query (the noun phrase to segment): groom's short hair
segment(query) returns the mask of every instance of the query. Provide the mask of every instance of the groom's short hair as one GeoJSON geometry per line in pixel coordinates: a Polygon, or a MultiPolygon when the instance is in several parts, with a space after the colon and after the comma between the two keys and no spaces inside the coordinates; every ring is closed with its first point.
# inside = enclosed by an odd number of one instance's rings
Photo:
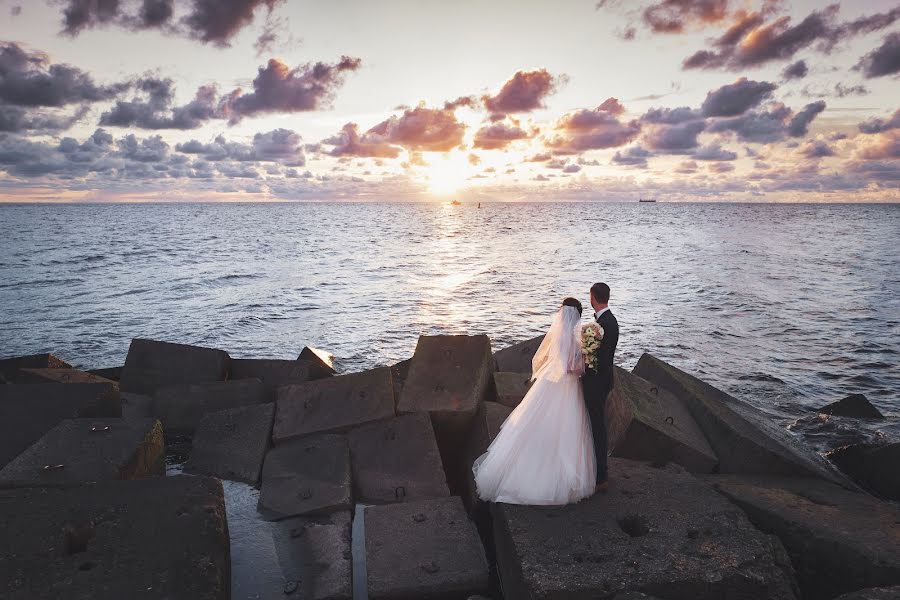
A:
{"type": "Polygon", "coordinates": [[[596,283],[591,287],[590,292],[594,299],[601,303],[608,303],[610,296],[610,289],[608,285],[604,283],[600,282],[601,283],[596,283]]]}

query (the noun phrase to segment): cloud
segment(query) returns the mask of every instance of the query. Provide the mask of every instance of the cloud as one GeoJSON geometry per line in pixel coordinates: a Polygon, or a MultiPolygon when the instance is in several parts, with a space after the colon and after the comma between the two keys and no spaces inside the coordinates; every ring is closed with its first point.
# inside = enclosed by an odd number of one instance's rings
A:
{"type": "Polygon", "coordinates": [[[462,96],[454,100],[445,102],[444,106],[444,110],[448,110],[453,111],[460,107],[475,108],[478,103],[478,99],[473,96],[462,96]]]}
{"type": "Polygon", "coordinates": [[[145,99],[135,98],[129,101],[118,100],[113,107],[101,115],[100,126],[136,127],[146,129],[173,129],[186,130],[198,128],[208,121],[218,116],[217,105],[217,92],[215,86],[203,86],[198,89],[194,99],[184,106],[172,107],[174,99],[174,84],[171,79],[145,78],[135,81],[135,89],[145,94],[145,99]]]}
{"type": "Polygon", "coordinates": [[[294,131],[283,128],[279,128],[268,132],[255,134],[252,143],[257,160],[264,161],[276,161],[289,166],[303,166],[305,162],[302,145],[302,137],[294,131]]]}
{"type": "Polygon", "coordinates": [[[900,131],[895,129],[888,132],[867,139],[862,147],[858,149],[857,154],[858,157],[865,160],[887,160],[900,158],[900,131]]]}
{"type": "Polygon", "coordinates": [[[528,112],[544,107],[544,99],[556,91],[558,85],[562,82],[560,78],[554,77],[545,68],[533,71],[517,71],[510,80],[505,83],[496,95],[486,95],[482,97],[485,108],[490,112],[503,115],[511,113],[528,112]]]}
{"type": "Polygon", "coordinates": [[[782,72],[783,78],[787,80],[800,79],[804,78],[809,72],[807,64],[804,60],[799,60],[784,68],[782,72]]]}
{"type": "Polygon", "coordinates": [[[229,142],[219,134],[212,143],[206,144],[194,139],[176,146],[177,151],[186,154],[202,155],[205,161],[212,162],[230,161],[235,162],[277,162],[291,167],[304,166],[305,158],[301,136],[292,130],[281,128],[266,132],[255,133],[251,144],[229,142]]]}
{"type": "Polygon", "coordinates": [[[698,145],[698,137],[704,130],[707,123],[703,120],[692,120],[670,125],[651,127],[643,138],[643,142],[649,149],[670,153],[688,153],[698,145]]]}
{"type": "Polygon", "coordinates": [[[705,24],[718,22],[724,19],[728,13],[728,0],[662,0],[644,9],[642,14],[643,22],[655,33],[681,33],[688,26],[695,23],[705,24]]]}
{"type": "MultiPolygon", "coordinates": [[[[126,11],[137,3],[118,0],[64,0],[63,16],[63,33],[75,37],[87,29],[113,25],[131,30],[158,29],[192,38],[202,42],[224,47],[230,45],[231,40],[243,29],[253,22],[256,11],[263,7],[267,9],[269,16],[274,8],[286,0],[191,0],[185,2],[189,7],[186,15],[178,22],[174,22],[174,0],[142,0],[136,12],[126,11]]],[[[271,26],[265,30],[274,42],[275,31],[271,26]]]]}
{"type": "Polygon", "coordinates": [[[287,44],[297,44],[293,36],[290,32],[289,23],[286,17],[274,17],[271,11],[268,14],[262,30],[254,43],[257,58],[261,57],[265,54],[271,53],[276,44],[281,40],[287,44]]]}
{"type": "Polygon", "coordinates": [[[709,165],[708,170],[713,173],[721,174],[734,171],[736,169],[732,164],[724,162],[714,162],[709,165]]]}
{"type": "Polygon", "coordinates": [[[168,22],[171,18],[173,14],[173,0],[143,0],[139,14],[139,18],[144,27],[159,27],[168,22]]]}
{"type": "Polygon", "coordinates": [[[712,144],[698,149],[691,154],[691,157],[696,160],[705,161],[732,161],[737,159],[737,153],[722,148],[717,144],[712,144]]]}
{"type": "Polygon", "coordinates": [[[248,116],[272,112],[290,113],[325,108],[343,82],[345,72],[359,69],[359,59],[343,57],[338,64],[317,63],[310,65],[302,65],[292,69],[277,59],[270,60],[266,67],[260,68],[253,82],[253,92],[246,94],[238,88],[219,98],[216,86],[211,85],[199,87],[193,100],[183,106],[173,106],[175,97],[174,82],[168,78],[145,77],[134,81],[134,87],[143,97],[117,101],[113,107],[101,115],[100,124],[104,126],[133,127],[145,129],[169,129],[188,130],[198,128],[211,119],[228,119],[230,124],[235,124],[248,116]]]}
{"type": "Polygon", "coordinates": [[[795,137],[803,137],[807,132],[809,126],[815,117],[826,108],[826,103],[820,100],[806,105],[802,110],[793,117],[788,125],[787,131],[788,135],[795,137]]]}
{"type": "Polygon", "coordinates": [[[89,111],[89,106],[81,106],[71,115],[52,114],[42,110],[32,109],[27,109],[17,106],[0,104],[0,132],[8,132],[17,133],[27,131],[38,133],[51,133],[68,129],[83,118],[89,111]]]}
{"type": "Polygon", "coordinates": [[[243,28],[252,23],[255,11],[259,8],[265,6],[269,11],[286,0],[193,0],[193,5],[190,13],[184,18],[183,23],[188,29],[191,36],[202,41],[221,46],[227,46],[232,38],[243,28]]]}
{"type": "Polygon", "coordinates": [[[839,7],[837,3],[812,12],[799,23],[792,25],[790,16],[781,15],[769,21],[769,14],[773,10],[754,12],[737,12],[732,26],[721,36],[712,42],[713,49],[698,51],[684,60],[682,66],[686,69],[719,69],[740,70],[760,66],[772,61],[790,60],[800,50],[812,47],[820,52],[829,53],[837,44],[854,36],[887,28],[900,17],[900,9],[893,9],[887,12],[868,16],[844,23],[835,23],[839,7]]]}
{"type": "Polygon", "coordinates": [[[859,131],[865,134],[874,134],[900,128],[900,109],[897,109],[888,119],[872,118],[858,125],[859,131]]]}
{"type": "Polygon", "coordinates": [[[894,188],[900,187],[900,161],[894,159],[890,160],[874,160],[852,161],[845,166],[845,171],[860,175],[865,183],[870,184],[873,180],[894,188]]]}
{"type": "Polygon", "coordinates": [[[636,120],[624,122],[618,118],[625,110],[615,98],[610,98],[595,109],[581,109],[564,115],[555,126],[556,135],[547,141],[547,146],[559,153],[579,153],[587,150],[611,148],[625,145],[635,139],[641,130],[640,122],[636,120]]]}
{"type": "Polygon", "coordinates": [[[129,134],[116,142],[122,155],[126,158],[140,162],[162,162],[168,155],[169,147],[168,143],[164,141],[160,135],[156,135],[149,138],[138,139],[134,134],[129,134]]]}
{"type": "Polygon", "coordinates": [[[820,140],[811,140],[801,149],[801,153],[805,158],[813,159],[834,156],[835,152],[834,149],[825,142],[820,140]]]}
{"type": "Polygon", "coordinates": [[[63,11],[63,32],[72,35],[76,35],[83,29],[111,22],[119,17],[120,5],[120,0],[69,0],[63,11]]]}
{"type": "MultiPolygon", "coordinates": [[[[83,141],[68,136],[57,142],[35,142],[18,135],[0,134],[0,170],[12,177],[41,178],[41,184],[62,189],[135,189],[133,181],[145,181],[182,178],[197,180],[211,180],[234,177],[245,179],[258,179],[262,168],[270,175],[279,175],[288,167],[294,168],[305,164],[301,137],[291,130],[279,129],[255,134],[250,143],[228,142],[221,135],[208,144],[195,140],[177,145],[174,149],[159,135],[142,138],[129,134],[117,139],[103,129],[98,129],[83,141]]],[[[168,193],[177,188],[167,183],[168,193]]]]}
{"type": "Polygon", "coordinates": [[[32,141],[20,136],[7,134],[0,134],[0,169],[12,176],[27,177],[34,177],[41,176],[56,172],[64,173],[71,176],[84,174],[88,172],[87,164],[67,160],[64,155],[48,143],[32,141]]]}
{"type": "Polygon", "coordinates": [[[385,158],[397,158],[401,152],[400,148],[380,139],[365,135],[361,137],[358,132],[358,125],[354,123],[346,123],[340,133],[322,141],[322,144],[335,146],[329,153],[333,156],[378,157],[385,158]]]}
{"type": "Polygon", "coordinates": [[[840,26],[836,32],[839,35],[857,35],[870,33],[882,30],[892,25],[896,20],[900,19],[900,7],[896,7],[885,13],[881,13],[873,15],[861,17],[851,22],[846,23],[840,26]]]}
{"type": "Polygon", "coordinates": [[[436,151],[445,152],[461,145],[466,128],[464,124],[457,120],[452,110],[437,109],[420,106],[405,110],[401,116],[393,116],[368,130],[365,135],[371,142],[395,144],[402,146],[411,151],[436,151]]]}
{"type": "Polygon", "coordinates": [[[564,166],[561,172],[568,174],[576,173],[581,171],[581,166],[577,164],[572,163],[564,166]]]}
{"type": "Polygon", "coordinates": [[[632,166],[643,168],[647,167],[647,158],[653,154],[639,146],[634,146],[622,151],[617,151],[611,159],[611,163],[619,165],[632,166]]]}
{"type": "Polygon", "coordinates": [[[14,42],[0,42],[0,101],[13,105],[30,106],[59,107],[74,103],[93,102],[108,100],[113,98],[127,89],[129,84],[121,83],[108,86],[98,85],[89,74],[73,66],[57,63],[52,63],[46,54],[38,52],[28,52],[14,42]]]}
{"type": "Polygon", "coordinates": [[[900,32],[894,32],[885,37],[882,45],[862,57],[854,68],[862,71],[867,78],[872,78],[895,74],[900,72],[900,32]]]}
{"type": "Polygon", "coordinates": [[[769,143],[779,141],[788,136],[801,137],[805,135],[811,122],[825,107],[825,101],[819,101],[807,105],[798,113],[794,114],[792,110],[780,103],[774,103],[766,111],[750,111],[737,117],[719,119],[709,124],[707,130],[714,133],[733,132],[741,141],[759,143],[769,143]]]}
{"type": "MultiPolygon", "coordinates": [[[[203,197],[214,191],[254,192],[278,190],[277,195],[290,198],[314,190],[320,195],[354,197],[366,188],[350,185],[354,176],[313,175],[285,165],[298,141],[292,132],[263,133],[255,137],[252,144],[238,144],[259,153],[257,157],[274,159],[269,161],[234,160],[228,159],[209,161],[203,157],[174,151],[157,136],[144,139],[128,136],[116,140],[102,129],[83,141],[65,137],[59,142],[35,142],[17,135],[0,134],[0,170],[9,176],[0,176],[0,186],[17,195],[29,188],[48,189],[49,193],[86,194],[96,191],[104,196],[133,198],[136,189],[140,196],[166,199],[203,197]]],[[[400,175],[385,173],[381,183],[374,183],[386,198],[409,190],[401,187],[400,175]]],[[[404,187],[410,183],[403,177],[404,187]]]]}
{"type": "Polygon", "coordinates": [[[253,82],[253,91],[244,95],[240,89],[235,90],[222,101],[219,108],[229,119],[232,124],[239,122],[243,117],[272,112],[291,113],[321,109],[331,102],[338,88],[343,85],[345,73],[360,69],[361,59],[345,56],[336,64],[319,63],[299,65],[293,69],[279,59],[270,59],[266,67],[260,68],[253,82]]]}
{"type": "Polygon", "coordinates": [[[481,128],[476,132],[473,143],[474,147],[488,150],[499,149],[503,149],[511,143],[518,140],[527,139],[533,136],[519,126],[517,122],[510,123],[502,122],[497,122],[481,128]]]}
{"type": "Polygon", "coordinates": [[[782,140],[785,136],[785,129],[787,121],[792,115],[792,111],[782,104],[777,104],[766,111],[752,111],[738,117],[715,120],[709,127],[709,131],[714,133],[733,132],[742,141],[761,143],[767,143],[782,140]]]}
{"type": "Polygon", "coordinates": [[[870,94],[870,90],[861,84],[853,85],[848,85],[838,82],[831,88],[824,88],[816,89],[806,85],[800,92],[800,96],[809,97],[824,98],[831,97],[836,97],[841,98],[851,96],[861,96],[870,94]]]}
{"type": "Polygon", "coordinates": [[[702,118],[703,116],[700,111],[686,107],[679,107],[674,109],[664,108],[650,108],[641,118],[642,122],[650,124],[677,124],[702,118]]]}
{"type": "Polygon", "coordinates": [[[716,117],[726,117],[737,116],[758,105],[761,101],[770,96],[777,86],[768,82],[753,81],[742,77],[735,82],[721,87],[708,93],[701,107],[701,111],[705,116],[716,117]]]}
{"type": "Polygon", "coordinates": [[[676,172],[682,174],[691,174],[696,173],[699,167],[695,161],[682,161],[676,169],[676,172]]]}
{"type": "Polygon", "coordinates": [[[98,129],[83,142],[79,143],[75,138],[67,137],[63,138],[59,143],[57,150],[64,155],[70,162],[86,164],[93,163],[114,149],[114,143],[113,136],[102,129],[98,129]]]}

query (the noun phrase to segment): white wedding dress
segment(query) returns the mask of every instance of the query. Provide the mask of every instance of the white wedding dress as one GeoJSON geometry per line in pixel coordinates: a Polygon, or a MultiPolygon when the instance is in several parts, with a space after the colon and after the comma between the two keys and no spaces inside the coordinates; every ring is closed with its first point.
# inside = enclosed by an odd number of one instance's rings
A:
{"type": "Polygon", "coordinates": [[[562,505],[575,502],[592,494],[595,487],[596,465],[590,421],[585,407],[580,376],[584,369],[581,341],[580,313],[574,307],[563,305],[556,315],[550,329],[532,361],[534,383],[522,401],[503,423],[497,436],[484,454],[474,461],[473,468],[478,495],[484,501],[531,505],[562,505]]]}

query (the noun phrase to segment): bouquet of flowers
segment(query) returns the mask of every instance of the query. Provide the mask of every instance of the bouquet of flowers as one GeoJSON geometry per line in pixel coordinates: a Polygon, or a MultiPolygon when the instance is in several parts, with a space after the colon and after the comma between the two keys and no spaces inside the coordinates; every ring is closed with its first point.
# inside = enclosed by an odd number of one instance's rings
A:
{"type": "Polygon", "coordinates": [[[582,326],[581,342],[586,368],[596,371],[597,367],[597,350],[599,349],[604,333],[603,329],[597,322],[592,322],[582,326]]]}

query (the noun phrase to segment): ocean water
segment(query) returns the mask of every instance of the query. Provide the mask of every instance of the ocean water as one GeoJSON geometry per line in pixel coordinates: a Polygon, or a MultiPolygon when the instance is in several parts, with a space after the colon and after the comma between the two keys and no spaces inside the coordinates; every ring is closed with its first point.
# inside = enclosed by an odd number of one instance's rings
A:
{"type": "Polygon", "coordinates": [[[238,357],[294,358],[307,343],[334,353],[339,370],[354,371],[409,358],[421,333],[488,333],[495,349],[543,332],[563,296],[576,295],[587,305],[589,285],[603,280],[613,288],[611,306],[621,325],[618,364],[629,369],[648,351],[753,404],[822,449],[859,438],[900,437],[900,205],[512,204],[461,205],[385,203],[294,204],[0,205],[0,356],[51,351],[81,368],[122,365],[132,336],[219,347],[238,357]],[[817,416],[813,408],[858,391],[864,394],[890,418],[881,424],[817,416]]]}

